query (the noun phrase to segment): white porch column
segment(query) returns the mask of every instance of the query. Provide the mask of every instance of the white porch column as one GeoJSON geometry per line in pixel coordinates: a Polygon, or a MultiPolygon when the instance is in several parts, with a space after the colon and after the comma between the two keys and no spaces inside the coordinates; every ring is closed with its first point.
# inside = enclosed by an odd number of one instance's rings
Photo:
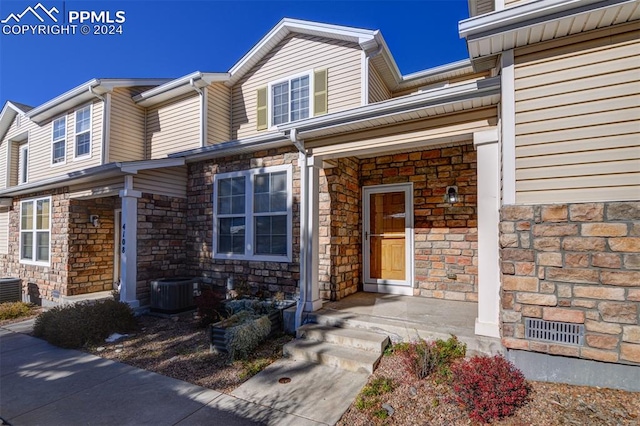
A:
{"type": "Polygon", "coordinates": [[[313,156],[308,159],[308,180],[307,184],[308,198],[308,212],[307,228],[308,242],[306,255],[307,267],[305,280],[307,284],[307,290],[304,311],[316,311],[322,307],[322,302],[319,291],[319,171],[322,166],[322,159],[313,156]]]}
{"type": "Polygon", "coordinates": [[[475,325],[475,334],[480,335],[500,338],[499,326],[500,280],[499,257],[499,227],[500,185],[499,176],[500,170],[498,136],[498,129],[485,131],[474,133],[474,146],[477,152],[477,181],[478,191],[477,195],[478,211],[478,314],[475,325]]]}
{"type": "Polygon", "coordinates": [[[125,189],[119,192],[122,200],[121,247],[121,254],[120,301],[127,303],[133,308],[137,308],[140,304],[136,297],[137,279],[137,203],[142,194],[138,191],[133,190],[133,176],[125,176],[125,189]]]}

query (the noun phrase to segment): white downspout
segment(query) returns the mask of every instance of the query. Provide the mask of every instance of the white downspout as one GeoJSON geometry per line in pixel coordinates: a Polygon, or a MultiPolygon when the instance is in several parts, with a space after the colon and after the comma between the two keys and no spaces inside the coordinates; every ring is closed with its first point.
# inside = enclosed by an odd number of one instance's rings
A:
{"type": "Polygon", "coordinates": [[[205,99],[205,95],[202,89],[196,86],[193,78],[190,78],[190,86],[199,94],[200,104],[200,146],[203,147],[206,145],[205,131],[206,121],[205,113],[206,111],[205,99]]]}
{"type": "Polygon", "coordinates": [[[296,129],[292,129],[289,135],[290,139],[299,151],[300,155],[300,159],[299,164],[301,168],[301,181],[300,185],[301,191],[300,224],[300,251],[299,255],[300,263],[300,294],[297,303],[295,318],[295,329],[297,330],[302,324],[302,315],[306,299],[307,287],[307,280],[308,258],[307,253],[309,245],[309,235],[307,231],[308,225],[309,196],[307,191],[309,178],[308,165],[308,155],[304,148],[304,142],[298,139],[296,129]]]}

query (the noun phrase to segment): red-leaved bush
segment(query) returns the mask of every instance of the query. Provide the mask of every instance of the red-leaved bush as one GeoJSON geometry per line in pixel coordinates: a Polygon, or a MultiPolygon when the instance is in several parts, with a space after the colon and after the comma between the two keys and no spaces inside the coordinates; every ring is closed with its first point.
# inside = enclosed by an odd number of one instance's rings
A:
{"type": "Polygon", "coordinates": [[[470,418],[482,422],[489,423],[494,420],[512,415],[516,410],[526,402],[529,391],[529,386],[523,375],[512,363],[497,354],[495,357],[476,356],[452,366],[452,385],[456,396],[456,400],[468,410],[470,418]]]}

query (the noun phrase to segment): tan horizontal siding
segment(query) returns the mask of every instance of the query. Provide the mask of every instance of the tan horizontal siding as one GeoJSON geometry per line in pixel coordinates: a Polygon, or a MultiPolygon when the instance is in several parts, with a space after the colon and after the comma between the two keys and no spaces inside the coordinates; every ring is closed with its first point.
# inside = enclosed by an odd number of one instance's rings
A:
{"type": "Polygon", "coordinates": [[[52,122],[61,116],[57,116],[39,126],[35,124],[29,134],[29,182],[32,182],[100,165],[101,161],[103,118],[103,101],[97,100],[92,103],[91,116],[91,152],[90,156],[74,159],[75,142],[75,112],[88,104],[82,105],[66,113],[66,125],[67,129],[66,140],[66,163],[52,166],[51,162],[52,122]]]}
{"type": "MultiPolygon", "coordinates": [[[[9,208],[0,208],[0,254],[8,254],[8,246],[9,224],[9,208]]],[[[8,271],[4,271],[5,274],[8,271]]]]}
{"type": "Polygon", "coordinates": [[[517,6],[524,4],[529,3],[537,0],[504,0],[505,9],[506,8],[517,6]]]}
{"type": "MultiPolygon", "coordinates": [[[[495,10],[494,0],[477,0],[476,11],[476,15],[482,15],[488,13],[489,13],[495,10]]],[[[510,0],[513,1],[515,0],[510,0]]]]}
{"type": "Polygon", "coordinates": [[[146,128],[148,159],[165,158],[169,153],[200,147],[200,97],[195,91],[177,100],[147,109],[146,128]]]}
{"type": "Polygon", "coordinates": [[[315,69],[328,69],[328,112],[332,113],[361,105],[361,50],[357,44],[349,42],[330,40],[324,38],[297,34],[284,39],[232,88],[232,138],[245,138],[259,133],[256,129],[256,90],[274,81],[315,69]]]}
{"type": "Polygon", "coordinates": [[[145,159],[144,138],[145,114],[144,109],[136,105],[132,100],[133,92],[130,88],[115,88],[111,96],[109,157],[107,162],[132,161],[145,159]]]}
{"type": "Polygon", "coordinates": [[[186,167],[172,167],[159,170],[147,170],[139,172],[134,178],[134,189],[146,193],[171,196],[181,198],[186,198],[187,178],[187,171],[186,167]]]}
{"type": "Polygon", "coordinates": [[[120,191],[124,189],[124,177],[111,177],[113,178],[102,179],[95,181],[69,186],[69,196],[72,198],[93,198],[111,195],[118,195],[120,191]]]}
{"type": "Polygon", "coordinates": [[[377,71],[374,67],[370,65],[369,70],[369,103],[373,103],[383,101],[391,98],[391,91],[389,90],[377,71]]]}
{"type": "Polygon", "coordinates": [[[10,152],[9,161],[10,165],[8,186],[14,186],[18,184],[19,162],[19,144],[15,142],[11,142],[11,145],[7,146],[10,152]]]}
{"type": "Polygon", "coordinates": [[[8,161],[7,161],[9,153],[9,146],[11,142],[4,140],[0,140],[0,189],[4,189],[7,187],[8,175],[9,171],[8,170],[8,161]]]}
{"type": "Polygon", "coordinates": [[[207,130],[207,144],[211,145],[217,143],[230,140],[231,136],[230,126],[231,94],[230,88],[221,83],[216,83],[207,87],[207,95],[208,99],[207,112],[207,119],[208,123],[207,130]]]}
{"type": "Polygon", "coordinates": [[[640,31],[634,30],[629,33],[596,31],[589,40],[582,34],[579,39],[566,38],[577,42],[569,47],[556,41],[546,50],[516,49],[515,71],[516,103],[516,201],[524,203],[606,201],[640,199],[640,63],[638,59],[640,31]],[[561,200],[549,192],[561,192],[565,198],[561,200]]]}

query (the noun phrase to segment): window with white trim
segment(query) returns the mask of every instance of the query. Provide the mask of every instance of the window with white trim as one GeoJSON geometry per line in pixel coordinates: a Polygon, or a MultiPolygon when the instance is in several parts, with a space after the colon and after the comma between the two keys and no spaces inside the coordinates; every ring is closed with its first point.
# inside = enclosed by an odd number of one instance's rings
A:
{"type": "Polygon", "coordinates": [[[28,161],[29,153],[29,148],[27,143],[19,145],[18,158],[18,184],[24,184],[28,182],[28,171],[29,159],[28,161]]]}
{"type": "Polygon", "coordinates": [[[271,84],[270,94],[271,106],[271,125],[273,126],[310,117],[311,113],[310,108],[310,74],[307,74],[271,84]]]}
{"type": "Polygon", "coordinates": [[[61,117],[61,118],[54,120],[52,126],[52,157],[51,164],[61,164],[65,162],[66,156],[66,117],[61,117]]]}
{"type": "Polygon", "coordinates": [[[285,261],[291,261],[292,198],[291,165],[264,168],[214,175],[214,258],[222,258],[285,261]]]}
{"type": "Polygon", "coordinates": [[[20,211],[20,259],[21,263],[31,263],[48,265],[50,256],[50,229],[51,207],[51,197],[42,198],[22,201],[20,211]]]}
{"type": "Polygon", "coordinates": [[[91,106],[89,105],[81,109],[80,109],[75,112],[75,158],[90,155],[91,149],[91,106]]]}

